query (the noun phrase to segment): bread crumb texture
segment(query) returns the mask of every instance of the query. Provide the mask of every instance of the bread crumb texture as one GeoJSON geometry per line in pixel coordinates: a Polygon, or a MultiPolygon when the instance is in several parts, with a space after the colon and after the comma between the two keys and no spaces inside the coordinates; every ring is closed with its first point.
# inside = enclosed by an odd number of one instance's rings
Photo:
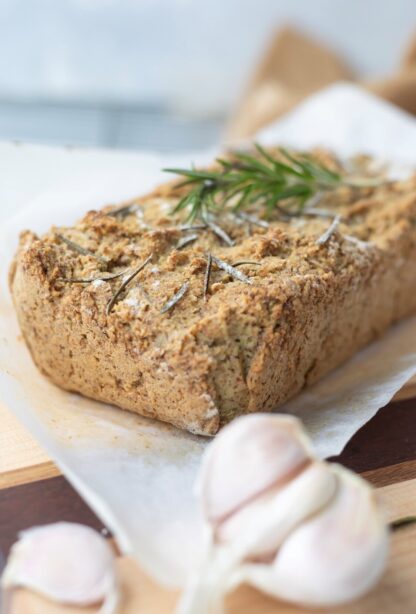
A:
{"type": "MultiPolygon", "coordinates": [[[[322,196],[319,207],[342,220],[328,240],[320,246],[316,241],[330,226],[332,218],[303,215],[289,219],[276,214],[265,228],[235,217],[230,211],[218,215],[217,222],[236,243],[231,247],[209,228],[183,229],[184,216],[169,214],[181,196],[172,182],[120,208],[111,206],[87,213],[74,227],[54,228],[41,237],[24,231],[10,273],[10,286],[21,330],[37,367],[58,386],[150,417],[166,421],[197,434],[212,435],[233,417],[250,412],[272,410],[340,364],[378,336],[394,322],[416,311],[416,176],[400,182],[383,182],[375,188],[340,187],[322,196]],[[207,259],[209,253],[229,264],[248,262],[236,266],[252,283],[244,283],[213,264],[205,294],[207,259]],[[150,261],[120,292],[110,312],[107,304],[130,274],[151,255],[150,261]],[[160,311],[185,284],[189,284],[182,298],[164,313],[160,311]],[[192,234],[198,235],[184,245],[183,238],[192,234]]],[[[323,154],[335,166],[341,163],[323,154]]],[[[260,217],[261,210],[249,212],[260,217]]]]}

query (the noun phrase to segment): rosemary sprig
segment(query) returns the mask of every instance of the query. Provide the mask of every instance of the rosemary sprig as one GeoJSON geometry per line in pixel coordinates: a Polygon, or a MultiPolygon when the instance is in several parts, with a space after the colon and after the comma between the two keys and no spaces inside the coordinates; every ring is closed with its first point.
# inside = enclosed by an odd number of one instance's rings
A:
{"type": "Polygon", "coordinates": [[[106,311],[107,315],[111,314],[112,309],[118,300],[121,294],[127,286],[137,275],[149,262],[152,258],[153,254],[151,254],[123,281],[120,285],[113,296],[108,303],[106,311]]]}
{"type": "Polygon", "coordinates": [[[81,246],[63,235],[59,233],[56,233],[56,236],[63,242],[71,249],[79,254],[87,256],[91,256],[103,263],[103,264],[108,265],[108,260],[103,257],[81,246]]]}
{"type": "Polygon", "coordinates": [[[173,213],[187,211],[187,222],[192,223],[196,220],[202,220],[205,224],[208,216],[230,207],[235,213],[254,204],[261,205],[269,214],[278,209],[286,215],[300,215],[306,202],[317,193],[332,189],[341,184],[341,176],[321,164],[310,156],[302,155],[294,156],[284,149],[279,149],[280,158],[256,144],[254,155],[237,151],[232,153],[230,159],[217,159],[217,168],[209,170],[167,168],[165,171],[179,175],[185,179],[176,186],[190,188],[174,209],[173,213]],[[283,208],[281,202],[287,203],[283,208]]]}
{"type": "Polygon", "coordinates": [[[187,291],[189,287],[189,282],[185,282],[181,287],[163,306],[160,310],[160,313],[163,314],[169,311],[170,310],[183,298],[187,291]]]}

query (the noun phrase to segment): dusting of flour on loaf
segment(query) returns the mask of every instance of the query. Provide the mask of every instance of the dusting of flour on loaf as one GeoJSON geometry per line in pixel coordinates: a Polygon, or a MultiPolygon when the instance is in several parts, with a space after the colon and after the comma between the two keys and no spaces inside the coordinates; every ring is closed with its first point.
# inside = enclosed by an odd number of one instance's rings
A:
{"type": "Polygon", "coordinates": [[[105,281],[101,279],[97,279],[93,281],[91,285],[93,286],[91,287],[97,288],[105,284],[105,281]]]}
{"type": "Polygon", "coordinates": [[[207,402],[208,406],[207,410],[205,414],[205,419],[210,419],[218,415],[219,411],[212,398],[210,394],[206,393],[200,394],[200,398],[206,402],[207,402]]]}
{"type": "Polygon", "coordinates": [[[134,307],[139,307],[140,305],[140,303],[138,299],[134,297],[129,298],[125,299],[124,303],[129,306],[134,307]]]}
{"type": "Polygon", "coordinates": [[[131,308],[131,309],[136,316],[140,311],[142,307],[142,304],[139,299],[135,296],[131,296],[123,300],[124,305],[126,305],[131,308]]]}

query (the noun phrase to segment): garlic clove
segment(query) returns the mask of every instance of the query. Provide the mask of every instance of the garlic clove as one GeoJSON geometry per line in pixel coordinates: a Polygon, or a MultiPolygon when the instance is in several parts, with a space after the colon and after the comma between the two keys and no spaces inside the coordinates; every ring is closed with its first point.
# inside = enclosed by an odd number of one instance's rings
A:
{"type": "Polygon", "coordinates": [[[1,580],[2,587],[6,589],[17,587],[26,587],[60,603],[83,606],[104,602],[101,611],[109,614],[116,611],[118,596],[115,573],[115,556],[109,544],[100,534],[88,527],[73,523],[60,522],[55,524],[36,527],[23,531],[19,536],[19,540],[13,546],[1,580]]]}
{"type": "Polygon", "coordinates": [[[202,464],[198,487],[205,516],[210,523],[217,523],[273,485],[277,487],[287,482],[309,462],[313,456],[309,442],[304,433],[300,421],[291,416],[263,414],[254,414],[236,419],[229,425],[223,428],[208,448],[202,464]]]}
{"type": "Polygon", "coordinates": [[[285,539],[299,524],[326,506],[335,495],[337,488],[337,478],[327,463],[316,461],[307,467],[296,477],[283,487],[273,489],[260,496],[237,511],[217,527],[214,535],[217,541],[222,544],[230,545],[234,551],[238,550],[240,557],[255,557],[274,556],[277,550],[285,539]]]}
{"type": "Polygon", "coordinates": [[[314,462],[282,489],[270,492],[248,504],[218,528],[222,533],[223,542],[209,545],[206,554],[206,559],[201,567],[191,579],[181,601],[178,614],[197,614],[216,612],[222,603],[223,596],[227,591],[229,579],[233,578],[233,574],[247,558],[253,558],[271,555],[273,560],[277,549],[294,528],[306,518],[320,511],[333,498],[337,488],[337,479],[325,462],[314,462]]]}
{"type": "Polygon", "coordinates": [[[360,597],[375,585],[381,576],[385,567],[388,551],[388,530],[372,489],[364,480],[340,466],[333,466],[332,470],[339,480],[339,487],[335,496],[326,508],[296,528],[284,541],[272,565],[246,565],[235,573],[230,584],[234,586],[242,582],[247,582],[267,593],[299,605],[312,606],[335,606],[360,597]]]}

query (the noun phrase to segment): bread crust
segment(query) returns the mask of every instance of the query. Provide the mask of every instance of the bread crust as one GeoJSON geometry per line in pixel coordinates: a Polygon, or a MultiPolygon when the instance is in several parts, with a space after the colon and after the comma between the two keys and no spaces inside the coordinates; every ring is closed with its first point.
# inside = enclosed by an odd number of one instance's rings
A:
{"type": "Polygon", "coordinates": [[[316,240],[328,226],[328,219],[271,220],[268,228],[252,227],[249,235],[247,225],[225,218],[220,223],[236,239],[236,246],[225,246],[214,234],[204,231],[182,250],[177,245],[183,234],[166,210],[179,199],[170,183],[136,202],[141,209],[121,218],[108,215],[112,207],[88,213],[74,228],[53,228],[41,238],[30,232],[24,232],[10,274],[10,286],[22,334],[38,368],[59,387],[176,425],[193,433],[213,436],[222,425],[241,413],[272,410],[339,365],[386,330],[394,322],[416,311],[416,178],[357,191],[341,187],[320,206],[342,215],[343,221],[327,243],[318,246],[316,240]],[[253,282],[249,286],[213,267],[208,301],[203,298],[207,251],[231,264],[242,260],[259,262],[238,267],[253,282]],[[69,283],[70,278],[88,279],[109,276],[108,271],[130,271],[152,253],[151,261],[126,288],[108,315],[105,308],[123,278],[91,283],[69,283]],[[164,314],[159,311],[186,281],[190,287],[181,301],[164,314]],[[92,255],[77,253],[61,240],[61,234],[106,260],[107,266],[92,255]]]}

